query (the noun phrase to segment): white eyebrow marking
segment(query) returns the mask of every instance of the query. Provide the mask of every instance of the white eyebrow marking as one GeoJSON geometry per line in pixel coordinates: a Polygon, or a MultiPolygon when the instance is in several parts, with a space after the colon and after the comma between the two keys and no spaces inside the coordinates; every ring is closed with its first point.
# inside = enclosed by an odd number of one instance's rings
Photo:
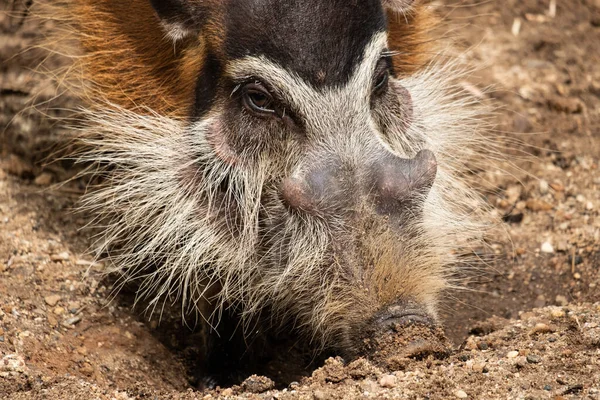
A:
{"type": "Polygon", "coordinates": [[[373,72],[383,52],[387,47],[387,32],[378,32],[373,38],[369,44],[365,47],[361,63],[356,66],[348,82],[342,87],[318,89],[303,79],[297,74],[284,68],[264,55],[256,56],[249,56],[233,62],[227,67],[225,73],[236,80],[250,78],[254,76],[265,79],[286,101],[307,116],[315,113],[315,105],[323,103],[324,97],[328,99],[335,97],[352,95],[352,97],[365,97],[370,95],[371,85],[373,72]]]}

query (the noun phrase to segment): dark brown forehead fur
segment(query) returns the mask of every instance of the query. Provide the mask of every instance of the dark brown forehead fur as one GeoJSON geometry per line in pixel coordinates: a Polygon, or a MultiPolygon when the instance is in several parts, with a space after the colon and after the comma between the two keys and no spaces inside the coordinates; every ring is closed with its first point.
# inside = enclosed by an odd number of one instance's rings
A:
{"type": "MultiPolygon", "coordinates": [[[[333,84],[343,82],[354,65],[361,59],[365,44],[372,38],[374,32],[384,29],[385,20],[378,0],[202,0],[202,4],[211,6],[211,15],[200,35],[200,41],[190,38],[175,44],[165,35],[158,17],[149,0],[54,0],[49,4],[48,19],[64,21],[75,37],[79,37],[82,51],[87,57],[74,57],[78,67],[69,71],[80,71],[82,75],[71,76],[73,82],[90,82],[84,93],[89,98],[103,98],[114,104],[143,113],[146,107],[164,115],[186,117],[195,101],[194,90],[206,67],[214,75],[229,57],[233,59],[250,54],[263,54],[310,80],[325,73],[326,81],[319,84],[333,84]]],[[[391,49],[401,54],[394,61],[395,71],[402,75],[412,73],[423,64],[431,53],[428,49],[428,32],[432,19],[424,6],[417,6],[415,11],[407,15],[389,14],[387,20],[391,49]]]]}
{"type": "Polygon", "coordinates": [[[263,55],[283,67],[296,73],[301,77],[316,86],[327,85],[337,86],[346,83],[357,64],[361,62],[365,47],[377,33],[386,30],[386,17],[381,4],[381,0],[228,0],[225,5],[224,20],[226,40],[224,44],[226,56],[230,59],[263,55]]]}

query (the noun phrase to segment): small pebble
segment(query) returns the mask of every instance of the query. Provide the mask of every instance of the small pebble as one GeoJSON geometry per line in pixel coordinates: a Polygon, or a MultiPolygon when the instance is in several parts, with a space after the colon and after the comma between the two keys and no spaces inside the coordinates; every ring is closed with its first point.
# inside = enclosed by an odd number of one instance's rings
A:
{"type": "Polygon", "coordinates": [[[52,307],[56,306],[57,303],[61,300],[61,296],[59,295],[49,295],[44,298],[44,300],[46,303],[48,305],[52,307]]]}
{"type": "Polygon", "coordinates": [[[540,180],[539,185],[539,189],[541,194],[544,195],[548,193],[549,189],[549,183],[545,180],[540,180]]]}
{"type": "Polygon", "coordinates": [[[573,274],[574,279],[579,280],[581,279],[581,274],[577,272],[573,274]]]}
{"type": "Polygon", "coordinates": [[[547,324],[541,323],[537,323],[534,327],[531,332],[533,334],[544,333],[548,333],[553,331],[553,329],[549,326],[547,324]]]}
{"type": "Polygon", "coordinates": [[[586,205],[585,209],[589,211],[593,210],[594,206],[592,202],[587,202],[586,205]]]}
{"type": "Polygon", "coordinates": [[[50,185],[53,181],[53,175],[49,173],[45,172],[36,177],[34,181],[35,184],[39,186],[46,186],[50,185]]]}
{"type": "Polygon", "coordinates": [[[541,247],[541,252],[548,254],[550,254],[554,253],[554,249],[551,243],[549,242],[544,242],[541,247]]]}
{"type": "Polygon", "coordinates": [[[549,385],[545,385],[544,388],[545,391],[551,391],[552,389],[553,388],[549,385]]]}
{"type": "Polygon", "coordinates": [[[69,256],[70,257],[68,252],[62,252],[58,254],[54,254],[50,256],[50,259],[55,262],[69,260],[69,256]]]}
{"type": "Polygon", "coordinates": [[[468,398],[468,394],[464,391],[463,390],[459,390],[455,392],[455,396],[458,398],[463,399],[468,398]]]}
{"type": "Polygon", "coordinates": [[[397,380],[396,376],[392,375],[385,375],[380,379],[379,383],[382,387],[387,388],[392,388],[396,387],[397,381],[397,380]]]}
{"type": "Polygon", "coordinates": [[[516,358],[519,354],[519,352],[517,351],[511,351],[507,353],[506,357],[509,358],[516,358]]]}
{"type": "Polygon", "coordinates": [[[526,358],[528,363],[535,364],[540,363],[542,360],[540,356],[533,354],[528,354],[526,358]]]}
{"type": "MultiPolygon", "coordinates": [[[[566,306],[568,303],[568,301],[566,297],[562,295],[557,295],[555,299],[556,304],[560,305],[561,306],[566,306]]],[[[563,312],[561,316],[564,316],[564,312],[563,312]]]]}
{"type": "Polygon", "coordinates": [[[316,390],[313,392],[313,396],[314,400],[325,400],[328,398],[326,394],[322,391],[320,390],[316,390]]]}

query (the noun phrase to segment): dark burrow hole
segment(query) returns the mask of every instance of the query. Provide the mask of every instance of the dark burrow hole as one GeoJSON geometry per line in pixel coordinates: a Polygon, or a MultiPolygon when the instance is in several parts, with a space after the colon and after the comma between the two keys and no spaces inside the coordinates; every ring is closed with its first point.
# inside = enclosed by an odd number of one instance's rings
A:
{"type": "MultiPolygon", "coordinates": [[[[323,365],[325,360],[334,354],[321,354],[317,356],[304,350],[300,340],[292,336],[264,334],[256,329],[245,336],[236,321],[224,312],[218,330],[223,334],[210,336],[207,347],[202,325],[195,315],[188,315],[184,322],[181,317],[181,304],[168,304],[161,311],[161,316],[150,316],[142,311],[146,309],[147,303],[138,301],[134,308],[135,292],[132,288],[124,287],[115,299],[116,303],[125,310],[133,310],[132,314],[148,328],[149,332],[180,360],[187,372],[187,379],[191,387],[198,389],[205,389],[218,386],[227,387],[240,384],[252,375],[266,376],[275,382],[275,389],[282,389],[311,375],[313,371],[323,365]],[[205,347],[211,348],[210,352],[205,353],[205,347]]],[[[112,278],[107,278],[107,286],[111,287],[116,281],[112,278]]]]}

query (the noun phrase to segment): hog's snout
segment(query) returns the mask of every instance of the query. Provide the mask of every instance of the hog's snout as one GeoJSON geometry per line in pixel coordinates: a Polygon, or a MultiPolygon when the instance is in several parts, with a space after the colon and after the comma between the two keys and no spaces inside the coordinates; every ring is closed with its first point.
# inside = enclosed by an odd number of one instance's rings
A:
{"type": "Polygon", "coordinates": [[[298,176],[287,178],[282,183],[281,192],[284,200],[291,208],[315,214],[325,214],[352,208],[361,194],[371,198],[377,212],[382,215],[393,216],[419,203],[428,193],[435,179],[437,168],[437,164],[434,154],[428,150],[422,150],[412,159],[403,159],[387,151],[374,162],[358,166],[347,165],[339,160],[324,158],[322,162],[316,162],[298,176]]]}
{"type": "Polygon", "coordinates": [[[377,314],[374,319],[374,326],[375,330],[382,333],[396,330],[400,326],[404,326],[412,324],[417,324],[432,327],[435,325],[435,320],[427,311],[424,307],[412,302],[403,302],[386,307],[377,314]]]}

